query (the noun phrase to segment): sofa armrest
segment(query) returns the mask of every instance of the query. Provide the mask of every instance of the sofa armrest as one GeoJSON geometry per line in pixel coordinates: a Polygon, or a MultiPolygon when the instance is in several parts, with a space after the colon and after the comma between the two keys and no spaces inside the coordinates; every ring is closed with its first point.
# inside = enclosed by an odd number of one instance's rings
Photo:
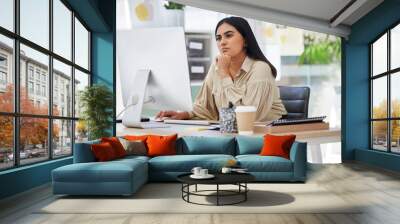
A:
{"type": "Polygon", "coordinates": [[[96,160],[91,150],[91,145],[94,144],[100,143],[100,141],[99,140],[96,140],[92,141],[78,143],[75,143],[74,148],[73,159],[73,163],[78,163],[95,162],[96,160]]]}
{"type": "Polygon", "coordinates": [[[293,143],[293,144],[290,151],[290,159],[293,163],[294,170],[293,173],[293,177],[295,181],[305,181],[306,179],[307,165],[307,143],[303,142],[297,142],[297,141],[293,143]]]}

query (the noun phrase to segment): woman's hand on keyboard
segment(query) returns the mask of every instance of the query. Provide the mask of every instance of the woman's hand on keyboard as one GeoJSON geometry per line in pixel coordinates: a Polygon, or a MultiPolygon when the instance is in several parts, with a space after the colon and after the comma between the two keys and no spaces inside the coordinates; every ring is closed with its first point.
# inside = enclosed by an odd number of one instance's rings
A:
{"type": "Polygon", "coordinates": [[[184,120],[189,119],[189,113],[187,112],[169,111],[161,111],[156,115],[155,120],[160,119],[164,120],[167,119],[184,120]]]}

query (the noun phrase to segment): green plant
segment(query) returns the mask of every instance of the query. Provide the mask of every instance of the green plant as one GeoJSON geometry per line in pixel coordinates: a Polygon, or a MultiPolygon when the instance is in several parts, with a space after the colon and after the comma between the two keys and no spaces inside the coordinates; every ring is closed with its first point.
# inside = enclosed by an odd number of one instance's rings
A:
{"type": "Polygon", "coordinates": [[[82,109],[82,118],[87,126],[89,134],[89,139],[95,139],[106,136],[110,136],[107,130],[112,126],[113,104],[113,97],[112,92],[105,86],[100,84],[96,84],[91,86],[86,87],[80,94],[80,106],[82,109]]]}
{"type": "Polygon", "coordinates": [[[168,1],[167,0],[164,4],[164,7],[167,9],[172,9],[183,10],[183,9],[185,6],[181,4],[168,1]]]}
{"type": "Polygon", "coordinates": [[[339,38],[331,38],[327,34],[324,39],[318,39],[311,35],[305,35],[304,38],[305,44],[305,48],[303,52],[300,56],[298,63],[301,64],[328,64],[335,63],[340,61],[341,53],[341,42],[339,38]]]}

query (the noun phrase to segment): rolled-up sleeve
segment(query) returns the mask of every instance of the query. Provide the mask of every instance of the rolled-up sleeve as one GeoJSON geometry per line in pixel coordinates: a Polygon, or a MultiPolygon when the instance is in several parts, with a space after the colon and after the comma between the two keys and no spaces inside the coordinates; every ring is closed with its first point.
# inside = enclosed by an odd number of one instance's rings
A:
{"type": "Polygon", "coordinates": [[[203,84],[197,96],[193,105],[193,110],[189,112],[190,119],[195,119],[214,120],[218,120],[219,114],[217,107],[216,107],[214,98],[212,93],[213,83],[212,75],[214,74],[214,69],[215,69],[214,65],[211,65],[209,71],[203,84]]]}

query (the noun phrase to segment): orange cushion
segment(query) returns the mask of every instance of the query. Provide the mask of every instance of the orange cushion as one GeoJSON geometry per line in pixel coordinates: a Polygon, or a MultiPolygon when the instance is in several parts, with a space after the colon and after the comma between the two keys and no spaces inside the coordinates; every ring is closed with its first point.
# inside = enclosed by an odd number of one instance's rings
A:
{"type": "Polygon", "coordinates": [[[153,156],[170,155],[175,155],[176,153],[176,147],[177,134],[173,134],[175,135],[167,136],[149,135],[146,141],[148,149],[148,156],[155,157],[153,156]]]}
{"type": "Polygon", "coordinates": [[[93,144],[91,145],[91,149],[97,161],[107,161],[112,160],[117,158],[117,157],[113,148],[111,144],[107,142],[103,142],[98,144],[93,144]]]}
{"type": "Polygon", "coordinates": [[[110,143],[110,144],[114,150],[117,157],[118,158],[125,157],[126,155],[126,151],[121,143],[117,137],[103,137],[101,140],[101,142],[106,142],[110,143]]]}
{"type": "Polygon", "coordinates": [[[267,134],[264,137],[264,142],[263,147],[260,153],[260,155],[265,156],[278,156],[290,159],[290,149],[294,141],[295,141],[296,135],[288,135],[278,136],[267,134]]]}
{"type": "Polygon", "coordinates": [[[148,137],[148,135],[134,136],[136,135],[126,135],[125,134],[124,139],[131,141],[140,141],[138,140],[145,142],[146,142],[146,141],[148,137]]]}

